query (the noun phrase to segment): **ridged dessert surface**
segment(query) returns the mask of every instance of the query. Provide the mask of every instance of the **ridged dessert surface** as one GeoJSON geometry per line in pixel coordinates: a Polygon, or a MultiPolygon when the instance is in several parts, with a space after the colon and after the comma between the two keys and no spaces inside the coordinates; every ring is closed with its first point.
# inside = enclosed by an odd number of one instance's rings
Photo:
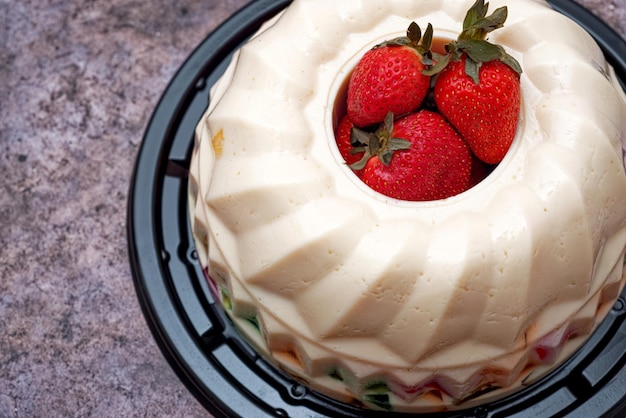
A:
{"type": "Polygon", "coordinates": [[[492,36],[522,63],[522,114],[515,142],[505,159],[487,179],[463,194],[436,202],[402,202],[376,194],[361,183],[342,162],[333,142],[335,98],[359,55],[379,41],[396,35],[412,19],[453,36],[471,2],[446,0],[421,2],[348,0],[330,3],[313,0],[298,0],[238,52],[223,79],[213,88],[210,107],[197,129],[197,143],[191,167],[191,216],[200,259],[214,282],[232,304],[232,317],[261,350],[279,359],[286,368],[321,387],[332,368],[346,369],[361,386],[379,376],[410,404],[434,374],[446,393],[463,398],[482,385],[486,374],[503,386],[512,385],[529,365],[553,362],[571,336],[588,334],[599,320],[595,315],[621,291],[626,229],[626,190],[622,146],[626,131],[626,103],[598,46],[584,30],[539,1],[491,1],[493,9],[507,3],[510,16],[506,26],[492,36]],[[536,347],[544,347],[553,358],[537,358],[536,347]]]}

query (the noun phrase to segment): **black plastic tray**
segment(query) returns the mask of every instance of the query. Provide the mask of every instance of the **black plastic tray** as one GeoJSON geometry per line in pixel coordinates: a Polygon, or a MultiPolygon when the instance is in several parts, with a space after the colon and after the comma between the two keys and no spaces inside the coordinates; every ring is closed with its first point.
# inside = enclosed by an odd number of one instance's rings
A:
{"type": "MultiPolygon", "coordinates": [[[[261,359],[235,331],[214,300],[197,260],[188,220],[187,193],[187,174],[195,126],[208,104],[209,88],[223,72],[232,54],[263,22],[288,5],[290,0],[256,0],[238,12],[207,37],[190,56],[174,77],[155,110],[144,137],[131,183],[128,210],[129,255],[137,294],[149,327],[168,362],[195,397],[215,416],[252,418],[273,417],[407,417],[403,414],[364,410],[332,400],[308,390],[261,359]]],[[[430,414],[439,418],[466,417],[626,417],[626,291],[599,328],[582,348],[564,364],[541,381],[501,401],[458,412],[430,414]]],[[[551,0],[553,7],[583,25],[600,44],[608,60],[615,68],[622,85],[626,86],[626,44],[622,38],[586,10],[570,0],[551,0]]]]}

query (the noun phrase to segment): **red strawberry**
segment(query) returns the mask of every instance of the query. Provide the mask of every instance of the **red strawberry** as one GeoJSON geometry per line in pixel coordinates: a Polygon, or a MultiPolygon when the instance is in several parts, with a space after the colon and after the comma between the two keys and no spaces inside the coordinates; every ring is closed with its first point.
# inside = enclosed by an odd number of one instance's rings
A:
{"type": "Polygon", "coordinates": [[[520,83],[521,68],[518,62],[506,52],[501,46],[489,43],[485,40],[488,33],[502,26],[507,16],[507,7],[498,8],[491,16],[486,16],[487,8],[483,0],[477,0],[468,13],[464,22],[464,28],[457,40],[452,42],[446,46],[448,53],[445,57],[436,57],[437,64],[425,72],[432,75],[438,73],[434,88],[434,98],[438,109],[458,131],[479,159],[489,164],[496,164],[500,162],[508,150],[515,136],[519,119],[521,98],[520,83]]]}
{"type": "Polygon", "coordinates": [[[470,187],[473,187],[479,183],[486,178],[489,174],[492,168],[493,167],[489,166],[473,154],[472,155],[472,170],[470,178],[470,187]]]}
{"type": "Polygon", "coordinates": [[[480,80],[477,85],[465,71],[465,55],[461,60],[450,63],[437,79],[434,90],[435,101],[439,110],[461,134],[477,157],[489,164],[499,163],[505,156],[515,136],[520,112],[520,86],[518,74],[508,66],[500,61],[485,62],[480,68],[480,80]]]}
{"type": "Polygon", "coordinates": [[[433,30],[430,23],[422,39],[420,27],[413,21],[407,31],[407,36],[384,42],[365,53],[356,66],[349,82],[347,97],[347,111],[350,118],[357,127],[365,127],[383,122],[386,115],[391,112],[398,116],[403,115],[415,110],[420,106],[429,90],[430,78],[422,73],[426,66],[423,61],[428,62],[433,30]]]}
{"type": "Polygon", "coordinates": [[[338,148],[345,162],[349,165],[356,163],[362,159],[364,153],[363,149],[359,150],[354,148],[351,142],[351,133],[354,126],[348,116],[344,115],[340,121],[336,131],[335,136],[338,148]]]}
{"type": "Polygon", "coordinates": [[[392,113],[387,117],[383,126],[375,133],[369,134],[355,129],[356,134],[365,145],[366,154],[362,161],[354,165],[357,169],[364,166],[361,178],[369,187],[387,196],[402,200],[419,201],[443,199],[461,193],[469,188],[472,156],[467,144],[445,120],[440,114],[426,110],[422,110],[404,117],[394,122],[392,113]]]}

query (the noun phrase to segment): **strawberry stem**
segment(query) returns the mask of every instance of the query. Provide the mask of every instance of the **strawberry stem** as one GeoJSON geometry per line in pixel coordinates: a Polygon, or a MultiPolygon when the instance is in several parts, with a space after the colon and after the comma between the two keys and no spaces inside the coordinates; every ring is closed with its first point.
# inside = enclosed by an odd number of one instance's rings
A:
{"type": "Polygon", "coordinates": [[[446,54],[442,55],[438,54],[432,56],[436,63],[422,72],[426,75],[433,76],[441,72],[452,61],[459,61],[465,53],[467,57],[465,67],[466,73],[477,85],[479,82],[479,71],[482,63],[498,60],[509,66],[518,74],[522,74],[522,68],[518,61],[504,50],[502,46],[488,42],[486,38],[490,32],[503,27],[508,15],[508,10],[506,5],[497,9],[487,17],[488,5],[484,0],[477,0],[468,11],[463,22],[463,29],[456,41],[452,41],[446,45],[446,54]]]}
{"type": "Polygon", "coordinates": [[[417,23],[412,21],[406,31],[406,35],[382,42],[373,48],[387,47],[402,46],[410,47],[416,50],[418,54],[424,58],[430,58],[432,44],[434,31],[432,26],[429,22],[423,36],[421,29],[417,23]]]}
{"type": "Polygon", "coordinates": [[[377,156],[385,166],[389,166],[393,155],[396,151],[409,149],[411,145],[410,141],[392,136],[394,124],[394,116],[393,112],[389,112],[380,128],[373,132],[369,132],[356,128],[352,128],[351,135],[351,143],[354,148],[351,153],[357,153],[364,152],[363,158],[357,162],[350,165],[350,168],[357,171],[363,169],[371,157],[377,156]]]}
{"type": "Polygon", "coordinates": [[[477,0],[474,4],[468,11],[464,20],[463,26],[463,30],[459,36],[458,40],[471,39],[478,39],[485,40],[488,33],[500,28],[503,27],[508,15],[508,10],[506,6],[501,7],[497,9],[489,16],[487,16],[488,7],[488,3],[484,4],[484,0],[477,0]]]}

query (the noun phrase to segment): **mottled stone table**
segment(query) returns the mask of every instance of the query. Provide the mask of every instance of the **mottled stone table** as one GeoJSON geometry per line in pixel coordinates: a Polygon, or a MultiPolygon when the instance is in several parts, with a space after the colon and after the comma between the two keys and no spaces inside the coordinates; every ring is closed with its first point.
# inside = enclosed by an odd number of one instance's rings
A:
{"type": "MultiPolygon", "coordinates": [[[[192,0],[109,0],[0,0],[0,417],[179,417],[210,416],[182,385],[157,348],[139,308],[128,263],[125,220],[129,182],[143,132],[163,90],[185,58],[210,31],[249,0],[198,1],[192,0]]],[[[626,0],[578,0],[626,38],[626,0]]]]}

